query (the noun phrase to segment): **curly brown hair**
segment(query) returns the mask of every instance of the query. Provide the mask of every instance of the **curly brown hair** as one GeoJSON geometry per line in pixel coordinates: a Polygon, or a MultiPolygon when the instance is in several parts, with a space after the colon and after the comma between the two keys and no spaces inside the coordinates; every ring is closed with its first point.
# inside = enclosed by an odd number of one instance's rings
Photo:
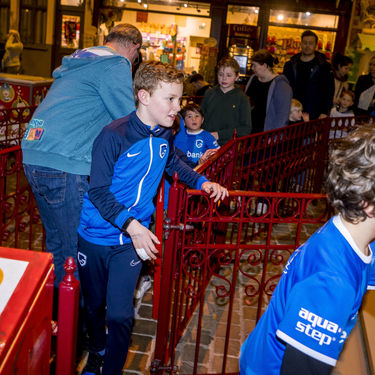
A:
{"type": "Polygon", "coordinates": [[[137,70],[135,74],[133,85],[134,89],[134,95],[136,106],[138,106],[138,94],[139,90],[143,89],[149,92],[150,96],[156,90],[160,82],[171,83],[183,83],[185,77],[183,72],[169,64],[165,64],[161,62],[157,61],[146,61],[141,64],[137,70]]]}
{"type": "MultiPolygon", "coordinates": [[[[347,221],[355,224],[366,219],[368,216],[364,210],[370,206],[375,206],[375,129],[373,126],[363,125],[352,132],[346,137],[336,142],[330,153],[328,177],[326,183],[326,189],[330,202],[347,221]]],[[[375,210],[372,208],[372,214],[375,214],[375,210]]]]}

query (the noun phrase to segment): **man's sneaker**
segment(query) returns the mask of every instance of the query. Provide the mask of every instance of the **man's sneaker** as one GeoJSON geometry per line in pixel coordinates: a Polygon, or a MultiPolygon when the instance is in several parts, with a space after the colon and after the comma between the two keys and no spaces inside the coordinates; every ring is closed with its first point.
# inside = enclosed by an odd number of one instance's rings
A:
{"type": "Polygon", "coordinates": [[[89,352],[89,354],[87,362],[85,367],[82,372],[82,375],[101,375],[101,368],[103,364],[104,358],[105,357],[99,354],[100,353],[93,352],[89,352]]]}
{"type": "Polygon", "coordinates": [[[148,276],[143,276],[140,281],[139,284],[139,285],[136,291],[135,296],[136,299],[142,299],[145,293],[150,289],[152,285],[151,278],[148,276]]]}

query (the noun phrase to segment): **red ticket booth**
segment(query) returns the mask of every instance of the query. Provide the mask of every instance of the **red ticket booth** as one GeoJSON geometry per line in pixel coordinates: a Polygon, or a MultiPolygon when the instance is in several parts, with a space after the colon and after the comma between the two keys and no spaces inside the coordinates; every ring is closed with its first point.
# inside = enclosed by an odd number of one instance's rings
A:
{"type": "Polygon", "coordinates": [[[51,254],[43,252],[5,248],[0,248],[0,375],[7,375],[42,375],[49,374],[49,366],[51,339],[52,302],[53,292],[53,280],[54,276],[52,258],[51,254]]]}
{"type": "Polygon", "coordinates": [[[48,78],[35,76],[0,73],[0,109],[5,108],[16,108],[34,106],[38,106],[45,97],[50,87],[53,82],[53,78],[48,78]]]}

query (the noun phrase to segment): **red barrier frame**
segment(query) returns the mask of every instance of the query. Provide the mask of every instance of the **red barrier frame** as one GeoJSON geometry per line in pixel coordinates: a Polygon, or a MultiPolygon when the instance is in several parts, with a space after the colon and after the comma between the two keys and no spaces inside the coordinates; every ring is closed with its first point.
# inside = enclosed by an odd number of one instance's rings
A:
{"type": "MultiPolygon", "coordinates": [[[[232,140],[225,145],[207,162],[199,167],[198,171],[206,175],[210,180],[218,182],[230,189],[258,190],[263,192],[230,192],[231,196],[241,196],[244,200],[249,195],[263,206],[267,202],[268,211],[248,222],[242,218],[235,225],[246,227],[249,232],[249,239],[265,232],[268,240],[275,220],[284,223],[299,223],[298,230],[303,222],[301,212],[293,214],[295,207],[294,201],[305,200],[325,199],[325,195],[301,194],[297,193],[321,193],[329,144],[347,133],[354,127],[363,123],[372,123],[374,119],[371,115],[358,118],[328,118],[295,125],[267,132],[232,140]],[[294,193],[265,193],[265,191],[284,191],[294,193]],[[281,215],[275,214],[275,209],[281,211],[281,215]],[[280,201],[275,207],[274,199],[280,201]]],[[[181,259],[185,242],[189,237],[187,228],[203,221],[199,215],[195,220],[188,215],[189,209],[188,197],[195,195],[202,201],[204,193],[187,190],[175,179],[170,192],[166,226],[162,270],[161,276],[156,276],[157,284],[154,290],[154,317],[159,316],[154,362],[151,367],[151,373],[173,372],[177,369],[175,363],[175,347],[180,338],[196,307],[200,306],[199,319],[202,318],[202,299],[191,298],[188,303],[183,294],[188,294],[198,285],[201,289],[200,296],[204,296],[204,290],[215,270],[205,271],[189,292],[180,293],[182,265],[181,259]],[[163,285],[163,293],[159,295],[160,285],[163,285]]],[[[225,242],[230,226],[234,224],[222,217],[217,221],[213,221],[217,232],[214,243],[208,242],[203,247],[206,251],[220,251],[229,248],[225,242]]],[[[267,264],[263,264],[262,278],[259,283],[259,297],[266,289],[267,264]]],[[[223,212],[231,212],[234,202],[224,202],[220,203],[223,212]]],[[[221,374],[226,374],[226,355],[229,347],[226,341],[221,374]]],[[[262,312],[262,299],[258,297],[257,320],[262,312]]],[[[333,212],[327,207],[324,219],[319,219],[322,225],[333,212]]],[[[197,345],[193,373],[197,374],[197,362],[199,350],[197,345]]],[[[298,247],[300,233],[297,229],[294,249],[298,247]]],[[[216,210],[211,200],[209,204],[210,214],[216,210]]],[[[238,200],[239,211],[243,212],[243,200],[238,200]]],[[[269,249],[265,246],[265,260],[269,255],[269,249]]],[[[205,233],[212,233],[212,226],[205,229],[205,233]]],[[[196,339],[199,344],[200,330],[199,325],[196,339]]],[[[305,218],[305,223],[316,222],[310,218],[305,218]]],[[[192,204],[198,211],[201,203],[192,204]]],[[[276,286],[279,276],[271,280],[276,286]]],[[[230,320],[227,335],[230,335],[230,320]]],[[[298,205],[298,210],[305,205],[298,205]]],[[[272,287],[267,293],[272,294],[272,287]]],[[[161,222],[160,215],[156,221],[161,222]]],[[[212,216],[204,222],[212,220],[212,216]]]]}

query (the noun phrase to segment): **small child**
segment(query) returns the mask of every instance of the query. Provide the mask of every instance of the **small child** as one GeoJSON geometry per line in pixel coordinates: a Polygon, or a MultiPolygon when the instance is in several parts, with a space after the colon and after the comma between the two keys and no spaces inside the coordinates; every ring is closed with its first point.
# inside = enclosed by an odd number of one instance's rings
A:
{"type": "MultiPolygon", "coordinates": [[[[179,131],[175,134],[174,143],[177,152],[182,152],[184,157],[183,160],[192,167],[195,167],[199,164],[203,163],[208,160],[211,156],[215,154],[220,147],[214,137],[208,132],[201,128],[204,119],[202,110],[197,104],[189,103],[180,111],[180,122],[186,126],[181,126],[179,131]]],[[[169,197],[169,190],[173,179],[167,176],[166,175],[164,189],[164,209],[167,210],[169,197]]]]}
{"type": "Polygon", "coordinates": [[[177,170],[181,180],[193,188],[202,189],[217,201],[228,196],[227,190],[216,183],[210,182],[181,161],[175,152],[171,128],[180,108],[180,99],[182,95],[184,74],[170,65],[154,61],[142,63],[135,74],[134,83],[134,93],[137,110],[129,115],[113,122],[104,128],[94,142],[92,153],[92,161],[89,192],[85,194],[79,227],[78,264],[83,294],[87,311],[87,327],[89,335],[89,358],[83,374],[93,373],[100,374],[100,368],[103,362],[102,374],[121,374],[127,355],[134,312],[133,297],[143,260],[156,259],[158,252],[155,245],[161,242],[148,228],[154,208],[153,199],[164,171],[171,175],[177,170]]]}
{"type": "Polygon", "coordinates": [[[204,162],[214,154],[220,147],[214,137],[208,132],[202,129],[201,127],[204,120],[203,113],[200,107],[196,104],[192,103],[185,106],[180,113],[184,121],[185,126],[176,134],[174,141],[175,146],[185,153],[188,158],[195,163],[200,164],[204,162]]]}
{"type": "Polygon", "coordinates": [[[271,375],[282,374],[329,374],[338,359],[346,339],[354,326],[363,297],[367,289],[375,289],[375,271],[372,244],[375,238],[375,128],[368,126],[362,126],[341,140],[331,152],[326,187],[329,199],[338,212],[304,244],[292,254],[286,265],[266,311],[241,348],[240,365],[240,375],[267,374],[271,375]]]}
{"type": "Polygon", "coordinates": [[[352,117],[354,116],[354,112],[350,109],[353,105],[354,103],[354,93],[350,90],[342,90],[341,94],[338,100],[338,105],[332,108],[330,113],[330,117],[352,117]]]}
{"type": "Polygon", "coordinates": [[[288,125],[291,125],[297,123],[309,121],[309,114],[305,112],[301,112],[303,111],[303,107],[301,102],[296,99],[293,98],[291,101],[291,105],[289,117],[289,121],[288,125]]]}
{"type": "Polygon", "coordinates": [[[251,120],[251,110],[249,100],[240,87],[235,87],[235,83],[239,76],[240,67],[237,61],[231,57],[226,57],[219,61],[217,66],[218,76],[218,85],[206,91],[202,101],[202,109],[205,117],[204,128],[214,136],[220,146],[222,146],[232,138],[236,128],[238,137],[249,135],[252,129],[251,120]]]}

